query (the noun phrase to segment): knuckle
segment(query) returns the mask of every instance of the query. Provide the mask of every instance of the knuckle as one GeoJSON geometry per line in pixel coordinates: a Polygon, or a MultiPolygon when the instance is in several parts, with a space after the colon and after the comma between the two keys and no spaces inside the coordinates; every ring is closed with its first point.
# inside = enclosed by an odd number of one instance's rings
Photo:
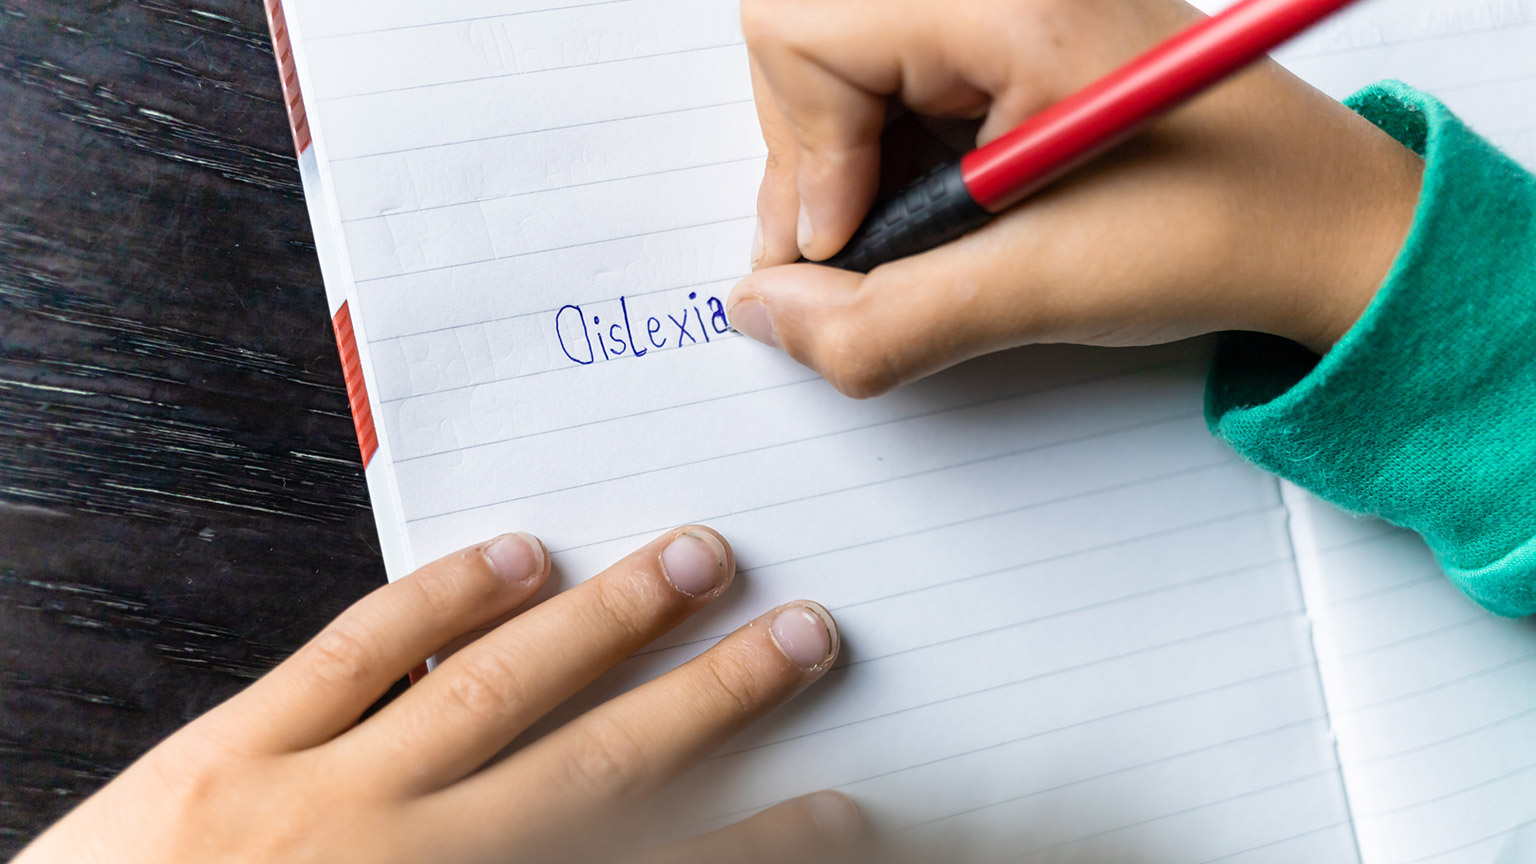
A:
{"type": "Polygon", "coordinates": [[[770,64],[779,59],[787,59],[796,55],[803,56],[813,40],[808,34],[808,20],[826,13],[827,0],[742,0],[740,7],[740,24],[747,47],[759,60],[770,64]]]}
{"type": "Polygon", "coordinates": [[[764,43],[771,40],[775,30],[775,21],[782,5],[778,0],[742,0],[740,7],[740,20],[742,32],[749,47],[758,49],[764,43]]]}
{"type": "Polygon", "coordinates": [[[150,771],[161,791],[181,805],[179,809],[184,812],[200,810],[219,800],[242,772],[244,766],[210,759],[186,758],[171,760],[155,758],[152,750],[152,756],[142,764],[150,771]]]}
{"type": "Polygon", "coordinates": [[[372,639],[363,634],[349,622],[343,620],[332,623],[318,634],[308,647],[307,668],[322,682],[334,685],[349,684],[367,676],[377,662],[378,653],[372,639]]]}
{"type": "Polygon", "coordinates": [[[515,710],[518,677],[514,670],[514,665],[498,653],[485,648],[470,655],[462,654],[457,656],[461,661],[456,667],[444,670],[445,700],[473,719],[490,719],[504,716],[515,710]]]}
{"type": "Polygon", "coordinates": [[[625,641],[632,641],[646,637],[653,614],[649,611],[660,604],[648,602],[649,596],[655,593],[642,587],[645,583],[639,577],[613,581],[602,579],[592,581],[591,614],[596,618],[600,632],[616,635],[625,641]]]}
{"type": "Polygon", "coordinates": [[[440,566],[418,572],[404,582],[411,594],[411,605],[425,611],[436,620],[447,620],[459,617],[468,598],[467,583],[478,580],[474,561],[454,561],[465,566],[451,567],[440,566]]]}
{"type": "Polygon", "coordinates": [[[776,174],[794,169],[797,165],[789,142],[780,139],[765,129],[764,136],[768,149],[765,160],[765,171],[771,174],[776,174]]]}
{"type": "Polygon", "coordinates": [[[627,728],[611,720],[594,715],[589,726],[577,737],[566,765],[569,778],[576,786],[599,798],[627,798],[637,791],[641,777],[646,776],[646,750],[627,728]]]}
{"type": "Polygon", "coordinates": [[[740,658],[729,654],[718,656],[706,653],[702,665],[708,686],[716,691],[729,705],[737,715],[754,714],[767,699],[766,689],[760,680],[742,663],[740,658]]]}
{"type": "Polygon", "coordinates": [[[900,380],[898,368],[892,356],[877,339],[871,338],[864,327],[844,323],[831,326],[823,337],[820,353],[821,357],[817,367],[835,388],[850,398],[863,399],[879,395],[893,388],[900,380]]]}

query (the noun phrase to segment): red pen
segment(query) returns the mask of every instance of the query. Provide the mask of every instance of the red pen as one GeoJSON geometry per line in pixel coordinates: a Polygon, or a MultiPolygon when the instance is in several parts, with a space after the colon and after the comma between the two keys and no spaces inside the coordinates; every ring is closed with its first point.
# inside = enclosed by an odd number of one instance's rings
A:
{"type": "Polygon", "coordinates": [[[877,203],[844,248],[823,264],[864,273],[883,263],[925,251],[966,234],[1089,159],[1129,137],[1144,125],[1242,68],[1353,0],[1241,0],[1222,12],[1195,23],[1101,79],[1044,110],[988,144],[936,168],[892,198],[877,203]]]}

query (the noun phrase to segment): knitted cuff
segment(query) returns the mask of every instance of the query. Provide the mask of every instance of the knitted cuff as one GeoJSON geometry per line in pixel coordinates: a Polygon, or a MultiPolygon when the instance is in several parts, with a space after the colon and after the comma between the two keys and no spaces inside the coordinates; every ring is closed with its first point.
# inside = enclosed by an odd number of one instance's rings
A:
{"type": "Polygon", "coordinates": [[[1536,613],[1536,178],[1460,122],[1438,101],[1399,82],[1383,82],[1356,93],[1346,104],[1426,159],[1422,191],[1412,228],[1381,289],[1357,325],[1322,359],[1285,340],[1246,332],[1223,335],[1206,389],[1206,411],[1211,430],[1247,459],[1350,511],[1374,515],[1421,533],[1458,587],[1492,612],[1510,616],[1536,613]]]}

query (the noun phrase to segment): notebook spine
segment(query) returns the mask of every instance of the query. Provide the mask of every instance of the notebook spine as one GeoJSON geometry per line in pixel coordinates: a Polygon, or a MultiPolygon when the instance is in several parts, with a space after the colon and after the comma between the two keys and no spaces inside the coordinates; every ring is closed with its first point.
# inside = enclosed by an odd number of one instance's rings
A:
{"type": "Polygon", "coordinates": [[[364,467],[368,466],[378,451],[378,440],[348,305],[345,301],[333,317],[333,326],[336,336],[342,364],[344,379],[364,467]]]}
{"type": "Polygon", "coordinates": [[[391,580],[402,578],[416,568],[386,427],[374,423],[382,410],[369,386],[373,377],[366,319],[358,313],[357,297],[336,203],[320,166],[321,154],[326,148],[322,122],[308,111],[303,92],[316,93],[314,82],[309,78],[302,2],[312,2],[318,9],[334,0],[261,0],[267,16],[274,55],[297,158],[297,164],[313,234],[315,250],[323,281],[328,311],[335,334],[347,394],[386,571],[391,580]]]}
{"type": "Polygon", "coordinates": [[[297,153],[300,157],[312,146],[312,138],[298,77],[290,36],[281,0],[267,0],[265,7],[283,94],[297,153]]]}
{"type": "MultiPolygon", "coordinates": [[[[289,29],[282,0],[266,0],[265,7],[278,72],[301,174],[311,173],[314,169],[313,138],[304,101],[289,29]]],[[[333,313],[332,322],[342,366],[344,380],[363,464],[366,469],[379,449],[378,439],[348,302],[344,298],[333,313]]],[[[310,185],[306,176],[306,193],[310,185]]]]}

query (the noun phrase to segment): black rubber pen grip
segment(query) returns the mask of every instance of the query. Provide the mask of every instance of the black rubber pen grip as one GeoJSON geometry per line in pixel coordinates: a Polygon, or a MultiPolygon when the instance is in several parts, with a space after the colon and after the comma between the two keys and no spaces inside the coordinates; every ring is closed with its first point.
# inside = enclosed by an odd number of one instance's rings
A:
{"type": "Polygon", "coordinates": [[[839,253],[821,263],[847,270],[864,273],[881,264],[926,251],[955,239],[985,224],[992,216],[972,198],[964,183],[960,163],[956,160],[938,166],[891,198],[877,202],[853,236],[839,253]]]}

